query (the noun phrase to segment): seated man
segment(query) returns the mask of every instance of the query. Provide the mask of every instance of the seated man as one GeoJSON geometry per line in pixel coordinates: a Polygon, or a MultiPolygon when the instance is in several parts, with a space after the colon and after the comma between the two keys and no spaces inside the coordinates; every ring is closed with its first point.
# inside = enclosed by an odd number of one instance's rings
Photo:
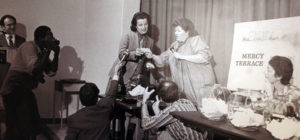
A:
{"type": "Polygon", "coordinates": [[[110,122],[113,117],[113,112],[115,104],[115,96],[117,92],[118,80],[117,72],[120,66],[120,64],[115,67],[115,74],[113,77],[112,82],[108,90],[108,94],[98,102],[98,96],[99,90],[95,84],[91,83],[87,83],[80,88],[79,95],[80,100],[82,105],[86,106],[68,118],[68,126],[67,135],[64,140],[110,140],[110,122]]]}
{"type": "Polygon", "coordinates": [[[173,111],[197,111],[196,107],[194,106],[192,102],[186,99],[181,99],[179,94],[177,85],[174,82],[170,81],[164,81],[159,84],[159,85],[157,93],[158,93],[157,97],[167,104],[167,107],[162,110],[158,111],[156,110],[159,110],[159,105],[153,105],[153,109],[156,115],[152,116],[150,116],[148,111],[146,102],[150,96],[154,91],[155,90],[153,90],[149,92],[147,90],[144,94],[143,99],[142,105],[143,103],[142,110],[142,126],[144,130],[166,126],[167,130],[162,133],[163,135],[158,136],[158,139],[176,139],[180,140],[191,139],[196,140],[201,139],[199,140],[205,139],[206,136],[205,136],[198,132],[188,127],[187,127],[181,122],[175,118],[172,117],[169,113],[173,111]]]}

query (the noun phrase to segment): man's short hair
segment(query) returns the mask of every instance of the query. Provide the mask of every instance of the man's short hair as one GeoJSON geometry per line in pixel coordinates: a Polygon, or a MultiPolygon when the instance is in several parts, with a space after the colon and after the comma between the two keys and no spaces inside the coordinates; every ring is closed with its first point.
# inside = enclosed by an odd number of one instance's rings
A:
{"type": "Polygon", "coordinates": [[[15,17],[11,15],[5,15],[1,17],[0,21],[0,25],[3,26],[4,26],[4,20],[7,18],[13,19],[15,24],[17,23],[15,22],[17,22],[15,17]]]}
{"type": "Polygon", "coordinates": [[[52,31],[51,30],[48,26],[42,25],[44,26],[40,26],[35,29],[34,35],[34,39],[37,43],[38,42],[43,38],[46,37],[48,31],[52,31]]]}
{"type": "Polygon", "coordinates": [[[97,86],[93,83],[86,83],[85,85],[80,88],[79,95],[80,100],[82,105],[87,106],[95,105],[97,103],[98,99],[98,95],[100,91],[97,86]]]}
{"type": "Polygon", "coordinates": [[[179,98],[178,86],[172,81],[162,81],[159,85],[157,91],[158,91],[158,95],[164,102],[171,103],[178,100],[179,98]]]}

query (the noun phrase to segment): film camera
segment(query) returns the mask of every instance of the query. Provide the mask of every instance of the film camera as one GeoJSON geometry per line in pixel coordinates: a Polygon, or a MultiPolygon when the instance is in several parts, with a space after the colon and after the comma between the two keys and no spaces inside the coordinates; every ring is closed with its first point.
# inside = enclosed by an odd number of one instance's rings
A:
{"type": "Polygon", "coordinates": [[[59,48],[60,41],[56,39],[52,40],[54,41],[49,41],[46,49],[53,50],[54,51],[59,48]]]}
{"type": "Polygon", "coordinates": [[[59,52],[60,48],[59,46],[60,42],[59,40],[55,39],[53,39],[53,40],[45,42],[41,49],[43,50],[38,54],[38,56],[39,58],[37,63],[40,64],[39,67],[35,68],[32,73],[33,73],[34,77],[41,83],[43,83],[45,82],[43,72],[47,69],[49,57],[51,50],[53,50],[55,52],[59,52]]]}

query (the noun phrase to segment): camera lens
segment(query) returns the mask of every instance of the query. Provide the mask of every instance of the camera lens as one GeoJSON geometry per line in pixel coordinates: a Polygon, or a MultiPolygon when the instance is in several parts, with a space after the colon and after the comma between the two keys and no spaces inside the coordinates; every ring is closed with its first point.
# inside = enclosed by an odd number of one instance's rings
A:
{"type": "Polygon", "coordinates": [[[59,40],[55,40],[54,44],[57,45],[61,44],[60,43],[60,41],[59,40]]]}

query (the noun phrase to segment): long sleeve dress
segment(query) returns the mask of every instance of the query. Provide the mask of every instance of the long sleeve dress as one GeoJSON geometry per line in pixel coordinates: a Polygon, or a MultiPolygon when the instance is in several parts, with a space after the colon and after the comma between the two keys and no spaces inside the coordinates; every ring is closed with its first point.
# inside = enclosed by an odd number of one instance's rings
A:
{"type": "Polygon", "coordinates": [[[162,60],[164,65],[169,65],[171,72],[171,77],[174,82],[178,85],[180,91],[186,94],[186,97],[190,100],[195,104],[201,104],[201,99],[206,96],[206,90],[205,86],[215,84],[215,77],[212,66],[210,62],[212,55],[208,46],[201,38],[200,36],[195,36],[187,39],[185,43],[181,44],[177,41],[171,44],[171,47],[160,55],[160,59],[162,60]],[[172,51],[176,52],[183,55],[201,55],[202,59],[202,63],[196,63],[192,62],[182,59],[176,59],[172,51]]]}

